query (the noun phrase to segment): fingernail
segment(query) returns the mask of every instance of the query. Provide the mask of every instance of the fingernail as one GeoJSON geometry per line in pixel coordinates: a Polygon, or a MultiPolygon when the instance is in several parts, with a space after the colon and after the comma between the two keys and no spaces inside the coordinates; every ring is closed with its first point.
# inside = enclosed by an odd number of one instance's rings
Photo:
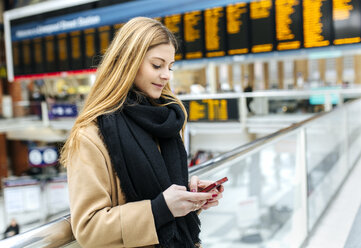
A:
{"type": "Polygon", "coordinates": [[[195,189],[191,189],[191,192],[196,192],[196,190],[195,189]]]}
{"type": "Polygon", "coordinates": [[[219,195],[216,194],[213,194],[212,196],[213,198],[219,195]]]}

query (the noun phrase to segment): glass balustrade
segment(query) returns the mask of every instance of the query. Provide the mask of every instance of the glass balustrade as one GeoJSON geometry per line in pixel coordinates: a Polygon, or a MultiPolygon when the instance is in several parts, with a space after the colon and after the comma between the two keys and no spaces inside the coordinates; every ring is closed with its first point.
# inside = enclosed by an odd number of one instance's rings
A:
{"type": "MultiPolygon", "coordinates": [[[[205,163],[191,168],[190,175],[197,175],[203,179],[214,180],[227,176],[230,180],[224,184],[225,191],[218,207],[201,212],[202,229],[201,236],[204,248],[222,247],[226,248],[249,247],[301,247],[309,234],[317,225],[320,219],[360,156],[361,138],[361,100],[355,100],[329,112],[313,116],[307,120],[254,141],[223,154],[205,163]]],[[[0,247],[24,247],[28,245],[46,245],[56,244],[57,234],[63,232],[58,226],[69,232],[69,222],[63,218],[55,222],[0,242],[0,247]],[[39,230],[47,234],[39,236],[39,230]]],[[[67,243],[69,247],[76,247],[76,243],[72,242],[73,238],[70,232],[68,237],[61,236],[63,244],[67,243]]]]}
{"type": "Polygon", "coordinates": [[[205,211],[200,215],[202,223],[202,239],[205,247],[209,248],[218,247],[221,243],[223,247],[300,247],[315,226],[354,165],[359,159],[361,153],[359,149],[361,140],[361,100],[356,100],[331,112],[314,117],[302,123],[255,142],[249,151],[233,158],[208,170],[204,168],[191,173],[207,180],[216,180],[228,175],[229,181],[225,185],[225,191],[218,207],[205,211]]]}

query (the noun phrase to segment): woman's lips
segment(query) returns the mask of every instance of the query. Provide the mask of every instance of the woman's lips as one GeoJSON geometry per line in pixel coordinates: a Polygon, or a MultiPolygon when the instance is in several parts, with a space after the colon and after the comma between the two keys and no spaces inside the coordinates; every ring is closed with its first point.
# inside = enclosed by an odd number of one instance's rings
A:
{"type": "Polygon", "coordinates": [[[162,89],[164,86],[165,85],[161,84],[151,83],[158,88],[162,89]]]}

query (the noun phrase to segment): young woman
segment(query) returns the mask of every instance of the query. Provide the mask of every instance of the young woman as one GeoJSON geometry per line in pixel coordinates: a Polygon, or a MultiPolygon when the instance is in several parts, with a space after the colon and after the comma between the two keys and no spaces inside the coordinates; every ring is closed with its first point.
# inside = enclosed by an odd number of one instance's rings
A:
{"type": "Polygon", "coordinates": [[[197,192],[211,183],[194,177],[188,182],[187,156],[180,135],[186,121],[186,111],[181,102],[172,94],[169,84],[170,73],[174,60],[174,56],[177,45],[174,36],[159,22],[150,18],[138,17],[127,22],[116,35],[105,55],[97,71],[97,78],[88,96],[82,111],[76,121],[62,152],[61,162],[67,166],[72,230],[78,242],[84,247],[183,247],[199,247],[199,221],[196,210],[217,206],[222,195],[223,188],[207,193],[197,192]]]}

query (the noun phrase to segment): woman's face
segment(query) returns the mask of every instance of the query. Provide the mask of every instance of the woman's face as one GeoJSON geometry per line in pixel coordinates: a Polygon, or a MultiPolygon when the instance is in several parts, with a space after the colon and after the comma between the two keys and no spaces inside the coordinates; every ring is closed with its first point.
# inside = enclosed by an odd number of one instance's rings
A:
{"type": "Polygon", "coordinates": [[[152,48],[147,52],[143,61],[136,75],[134,83],[137,88],[144,93],[149,97],[153,99],[158,99],[161,95],[162,91],[165,86],[169,81],[172,67],[174,63],[174,59],[175,49],[172,44],[162,44],[152,48]]]}

